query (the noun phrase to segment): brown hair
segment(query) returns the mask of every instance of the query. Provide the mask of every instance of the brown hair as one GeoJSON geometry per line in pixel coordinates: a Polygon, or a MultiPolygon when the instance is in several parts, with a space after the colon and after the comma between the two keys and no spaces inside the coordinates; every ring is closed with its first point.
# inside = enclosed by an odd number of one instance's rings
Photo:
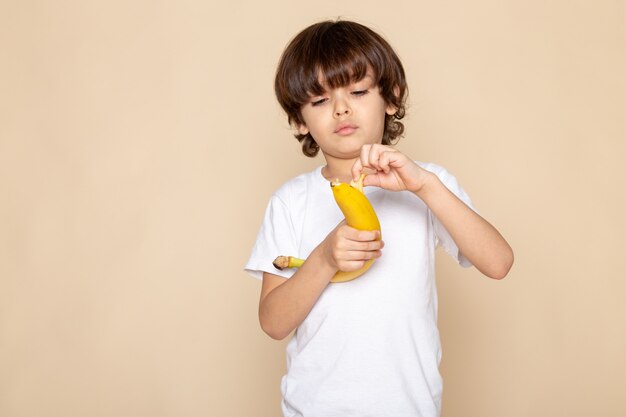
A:
{"type": "MultiPolygon", "coordinates": [[[[324,89],[319,80],[320,73],[324,78],[324,82],[331,88],[337,88],[362,80],[370,68],[381,95],[386,103],[394,106],[397,110],[394,115],[386,115],[386,120],[382,143],[388,145],[401,136],[405,128],[399,120],[404,117],[407,88],[404,70],[400,60],[386,40],[372,30],[358,23],[347,21],[324,21],[307,27],[292,40],[283,53],[278,66],[275,81],[275,93],[280,104],[286,113],[290,124],[304,124],[300,109],[313,96],[323,94],[324,89]]],[[[312,158],[318,153],[319,147],[309,132],[307,135],[294,134],[302,145],[303,154],[312,158]]]]}

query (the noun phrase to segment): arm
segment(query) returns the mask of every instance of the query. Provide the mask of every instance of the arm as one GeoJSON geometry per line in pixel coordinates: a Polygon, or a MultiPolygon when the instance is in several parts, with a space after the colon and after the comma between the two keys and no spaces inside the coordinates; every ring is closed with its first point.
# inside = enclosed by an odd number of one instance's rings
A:
{"type": "Polygon", "coordinates": [[[321,294],[337,271],[350,271],[360,269],[368,259],[378,258],[381,254],[380,250],[384,244],[381,240],[375,240],[380,232],[374,231],[360,231],[346,225],[344,220],[312,252],[301,267],[288,279],[264,271],[259,310],[259,318],[262,329],[271,337],[278,340],[283,339],[301,324],[315,304],[321,294]]]}
{"type": "Polygon", "coordinates": [[[426,203],[451,236],[462,254],[483,274],[494,279],[501,279],[506,276],[513,263],[513,251],[506,241],[494,227],[470,208],[451,192],[445,186],[434,173],[427,173],[426,179],[422,187],[414,193],[426,203]]]}
{"type": "Polygon", "coordinates": [[[446,229],[463,255],[480,271],[490,278],[501,279],[506,276],[513,263],[513,251],[506,241],[494,227],[476,213],[445,187],[436,175],[423,169],[400,152],[390,147],[376,144],[363,146],[360,157],[355,163],[352,169],[352,175],[355,179],[364,168],[369,168],[377,171],[365,178],[364,184],[378,186],[389,190],[398,191],[406,190],[412,192],[424,201],[446,229]]]}

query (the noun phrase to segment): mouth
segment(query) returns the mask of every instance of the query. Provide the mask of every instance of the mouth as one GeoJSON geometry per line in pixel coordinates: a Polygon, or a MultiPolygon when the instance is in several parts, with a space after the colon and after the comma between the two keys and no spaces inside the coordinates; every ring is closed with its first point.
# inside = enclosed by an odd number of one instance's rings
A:
{"type": "Polygon", "coordinates": [[[338,125],[334,131],[335,134],[338,134],[343,136],[352,134],[353,133],[357,130],[357,126],[352,124],[347,123],[343,123],[339,125],[338,125]]]}

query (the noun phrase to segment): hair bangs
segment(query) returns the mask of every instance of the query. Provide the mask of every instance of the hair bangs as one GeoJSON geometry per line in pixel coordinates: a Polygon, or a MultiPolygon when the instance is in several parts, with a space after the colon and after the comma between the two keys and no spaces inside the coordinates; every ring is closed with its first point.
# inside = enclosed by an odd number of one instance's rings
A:
{"type": "Polygon", "coordinates": [[[306,70],[303,76],[302,85],[310,96],[323,94],[326,90],[344,87],[352,83],[357,82],[364,78],[369,71],[373,71],[374,81],[378,84],[378,68],[369,60],[366,52],[354,45],[344,45],[340,42],[334,41],[324,42],[320,40],[320,45],[312,45],[307,64],[303,66],[306,70]]]}
{"type": "Polygon", "coordinates": [[[347,86],[352,83],[359,81],[365,77],[371,65],[367,60],[364,54],[348,50],[342,50],[335,53],[332,51],[327,52],[317,61],[316,70],[318,74],[318,80],[321,80],[324,86],[329,89],[334,89],[347,86]]]}

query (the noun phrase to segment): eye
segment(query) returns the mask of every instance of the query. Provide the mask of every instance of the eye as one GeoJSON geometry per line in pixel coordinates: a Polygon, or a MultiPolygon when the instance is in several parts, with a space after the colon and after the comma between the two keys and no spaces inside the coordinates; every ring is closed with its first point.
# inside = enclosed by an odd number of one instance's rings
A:
{"type": "Polygon", "coordinates": [[[351,94],[357,96],[362,96],[368,93],[369,92],[366,88],[365,90],[357,90],[352,92],[351,94]]]}
{"type": "Polygon", "coordinates": [[[311,103],[312,106],[318,106],[322,104],[328,100],[325,98],[317,98],[312,100],[311,103]]]}

